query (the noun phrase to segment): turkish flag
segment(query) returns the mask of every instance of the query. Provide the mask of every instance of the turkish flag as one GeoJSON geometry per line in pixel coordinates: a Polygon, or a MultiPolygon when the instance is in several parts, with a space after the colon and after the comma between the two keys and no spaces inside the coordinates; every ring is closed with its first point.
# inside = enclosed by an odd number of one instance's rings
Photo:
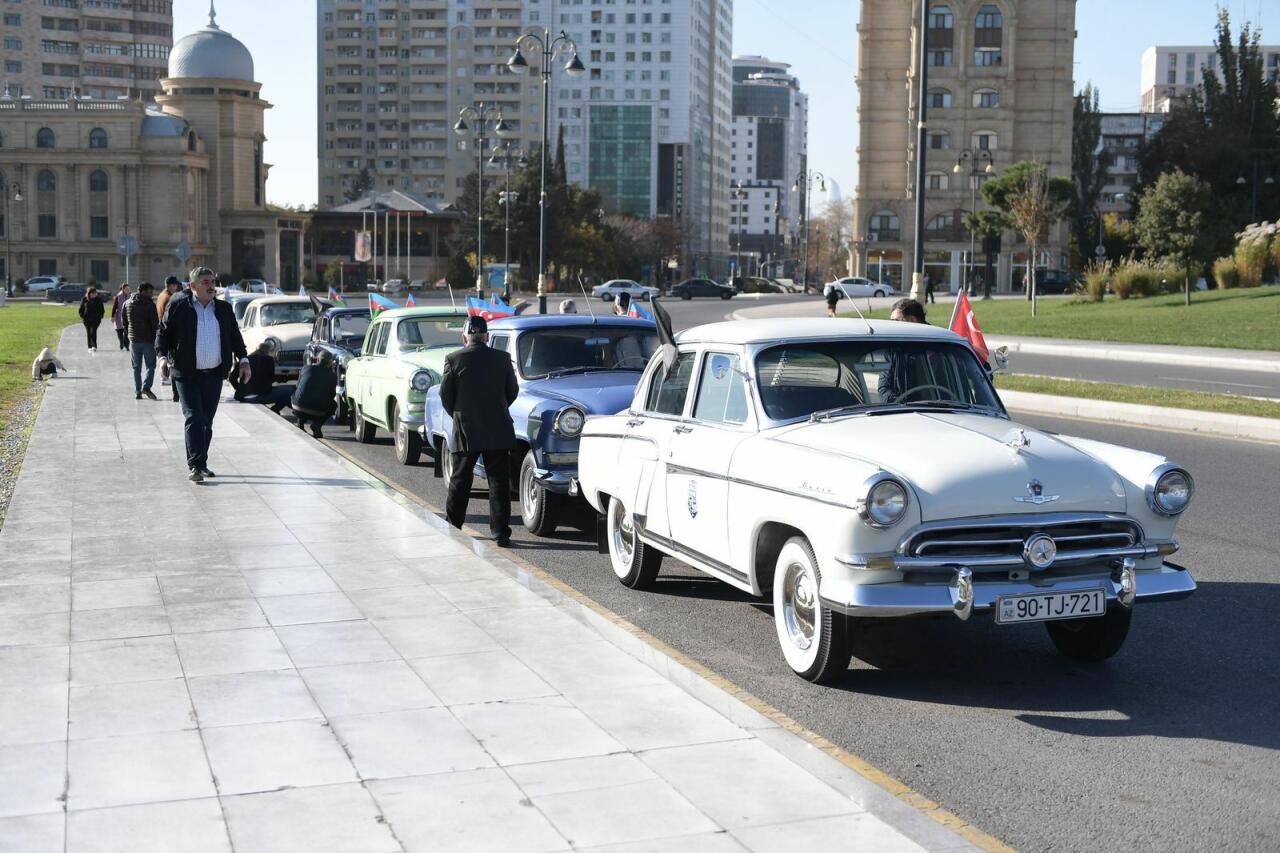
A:
{"type": "Polygon", "coordinates": [[[978,324],[966,292],[961,291],[959,295],[951,323],[950,330],[967,339],[984,364],[989,361],[990,354],[981,329],[978,324]]]}

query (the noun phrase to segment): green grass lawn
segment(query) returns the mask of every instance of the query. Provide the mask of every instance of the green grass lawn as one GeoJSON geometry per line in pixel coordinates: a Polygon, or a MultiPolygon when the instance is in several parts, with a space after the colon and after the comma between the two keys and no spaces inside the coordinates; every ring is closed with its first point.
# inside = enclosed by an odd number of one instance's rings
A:
{"type": "MultiPolygon", "coordinates": [[[[1258,350],[1280,350],[1280,286],[1247,289],[1219,290],[1193,293],[1191,307],[1185,307],[1182,294],[1125,300],[1109,297],[1101,303],[1061,299],[1039,300],[1036,319],[1030,316],[1030,305],[1024,300],[1008,299],[973,302],[976,317],[985,333],[1120,342],[1235,348],[1258,350]]],[[[929,321],[945,327],[950,318],[951,305],[930,306],[929,321]]],[[[888,319],[889,311],[880,311],[871,316],[888,319]]]]}
{"type": "Polygon", "coordinates": [[[1002,389],[1117,402],[1170,407],[1248,416],[1280,418],[1280,402],[1178,389],[1156,388],[1034,376],[999,374],[995,380],[998,389],[1002,389]]]}
{"type": "Polygon", "coordinates": [[[0,310],[0,430],[6,426],[10,408],[23,396],[31,393],[32,385],[30,375],[32,362],[44,346],[56,347],[62,328],[79,321],[76,306],[50,306],[39,304],[10,302],[0,310]]]}

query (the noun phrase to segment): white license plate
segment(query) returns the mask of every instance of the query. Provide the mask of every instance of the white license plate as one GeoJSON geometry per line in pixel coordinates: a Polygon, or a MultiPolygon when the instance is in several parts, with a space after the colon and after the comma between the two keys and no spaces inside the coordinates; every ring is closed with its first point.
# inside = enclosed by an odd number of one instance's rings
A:
{"type": "Polygon", "coordinates": [[[1008,624],[1077,618],[1102,615],[1106,608],[1106,597],[1104,589],[1086,589],[1078,590],[997,597],[994,620],[998,624],[1008,624]]]}

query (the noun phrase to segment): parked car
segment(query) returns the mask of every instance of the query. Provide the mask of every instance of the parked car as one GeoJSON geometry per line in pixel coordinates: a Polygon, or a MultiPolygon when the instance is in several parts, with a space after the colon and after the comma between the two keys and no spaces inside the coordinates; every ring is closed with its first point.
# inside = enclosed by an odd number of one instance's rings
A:
{"type": "Polygon", "coordinates": [[[847,297],[883,297],[895,295],[896,291],[890,283],[884,282],[877,282],[861,277],[845,277],[824,285],[823,290],[824,299],[828,296],[832,290],[836,290],[838,300],[847,297]]]}
{"type": "Polygon", "coordinates": [[[234,313],[238,324],[243,328],[243,318],[250,303],[258,299],[263,298],[261,294],[254,294],[234,293],[228,294],[219,294],[218,298],[221,298],[228,302],[234,313]]]}
{"type": "Polygon", "coordinates": [[[965,340],[941,328],[883,320],[742,320],[693,328],[677,336],[678,356],[668,372],[659,358],[648,366],[627,411],[586,421],[579,451],[579,489],[605,519],[604,537],[612,571],[629,588],[651,587],[667,554],[752,595],[772,597],[776,633],[783,657],[795,673],[814,682],[838,678],[849,668],[850,634],[862,619],[949,613],[967,621],[976,611],[1002,627],[1042,621],[1059,653],[1079,661],[1101,661],[1122,648],[1134,604],[1188,597],[1197,587],[1188,570],[1164,560],[1178,549],[1174,526],[1192,499],[1193,481],[1187,470],[1158,455],[1041,431],[1010,420],[985,369],[965,340]]]}
{"type": "Polygon", "coordinates": [[[308,361],[321,351],[328,352],[333,358],[337,375],[335,423],[347,423],[350,413],[347,404],[345,381],[346,366],[351,359],[359,355],[364,338],[371,321],[370,312],[365,308],[335,308],[328,309],[315,320],[310,339],[304,351],[304,359],[308,361]]]}
{"type": "Polygon", "coordinates": [[[1036,273],[1036,286],[1038,295],[1067,294],[1075,293],[1077,287],[1077,282],[1068,272],[1060,270],[1054,270],[1038,269],[1036,273]]]}
{"type": "Polygon", "coordinates": [[[382,284],[380,289],[383,294],[396,294],[404,292],[407,288],[405,281],[398,279],[392,279],[382,284]]]}
{"type": "Polygon", "coordinates": [[[654,297],[660,295],[657,288],[642,285],[635,281],[622,279],[615,279],[595,287],[591,291],[592,295],[608,302],[614,301],[621,293],[626,293],[634,300],[649,301],[654,297]]]}
{"type": "Polygon", "coordinates": [[[311,297],[285,296],[255,296],[247,305],[240,324],[245,345],[251,351],[264,341],[270,344],[276,363],[276,375],[278,379],[297,379],[304,362],[304,354],[316,317],[316,310],[311,297]]]}
{"type": "Polygon", "coordinates": [[[424,402],[428,390],[439,382],[447,355],[462,346],[462,333],[467,314],[465,307],[435,307],[387,309],[374,318],[365,335],[359,355],[346,362],[344,382],[351,425],[361,443],[373,443],[378,427],[393,432],[397,460],[402,464],[416,465],[424,449],[421,432],[424,421],[424,402]]]}
{"type": "Polygon", "coordinates": [[[62,303],[77,302],[82,299],[87,291],[87,285],[80,283],[76,283],[62,282],[48,292],[48,299],[62,303]]]}
{"type": "MultiPolygon", "coordinates": [[[[611,415],[626,407],[633,397],[635,385],[658,344],[654,322],[622,317],[602,317],[597,320],[585,315],[530,315],[497,320],[489,325],[492,346],[512,355],[521,392],[510,408],[517,438],[513,465],[523,522],[528,530],[538,536],[550,536],[563,518],[569,502],[576,499],[578,437],[587,418],[602,414],[611,415]]],[[[441,405],[438,387],[428,392],[423,437],[438,459],[437,474],[447,478],[451,472],[452,421],[441,405]]],[[[483,465],[477,465],[478,476],[484,477],[483,465]]]]}
{"type": "Polygon", "coordinates": [[[732,281],[732,285],[737,293],[783,293],[787,290],[779,283],[766,278],[758,277],[735,277],[732,281]]]}
{"type": "Polygon", "coordinates": [[[41,293],[52,290],[64,281],[63,277],[59,275],[39,275],[26,279],[25,286],[29,293],[41,293]]]}
{"type": "Polygon", "coordinates": [[[429,281],[421,279],[414,279],[409,284],[409,289],[413,291],[421,291],[430,288],[431,284],[429,281]]]}
{"type": "Polygon", "coordinates": [[[673,287],[670,292],[670,296],[688,300],[694,297],[717,297],[728,300],[735,295],[734,289],[728,285],[721,284],[710,279],[701,278],[686,279],[673,287]]]}

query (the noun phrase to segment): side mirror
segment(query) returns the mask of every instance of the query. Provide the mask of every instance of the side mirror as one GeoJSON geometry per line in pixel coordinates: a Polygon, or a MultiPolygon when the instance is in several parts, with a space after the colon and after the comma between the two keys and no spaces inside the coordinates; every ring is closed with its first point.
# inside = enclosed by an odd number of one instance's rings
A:
{"type": "Polygon", "coordinates": [[[993,373],[1000,373],[1008,370],[1009,360],[1008,346],[1000,346],[991,353],[991,357],[993,366],[993,373]]]}

